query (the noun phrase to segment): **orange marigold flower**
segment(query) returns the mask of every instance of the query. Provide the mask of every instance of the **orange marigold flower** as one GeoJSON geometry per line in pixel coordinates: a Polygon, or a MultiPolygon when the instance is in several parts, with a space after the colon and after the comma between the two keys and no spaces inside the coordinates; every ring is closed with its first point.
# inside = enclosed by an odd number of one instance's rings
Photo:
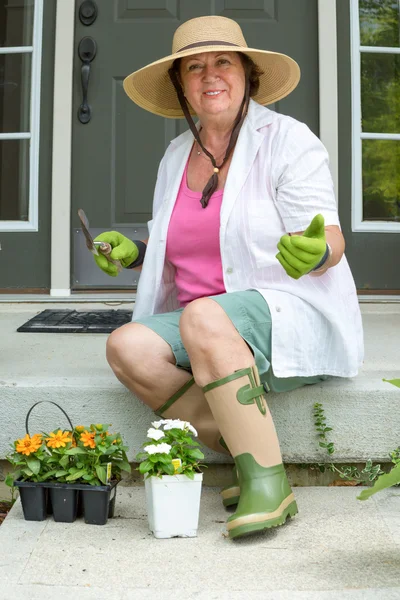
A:
{"type": "Polygon", "coordinates": [[[73,436],[72,438],[72,447],[77,447],[77,443],[75,438],[73,436]]]}
{"type": "Polygon", "coordinates": [[[89,432],[86,430],[82,433],[81,434],[80,439],[83,443],[84,446],[87,446],[91,448],[95,448],[96,444],[94,440],[95,433],[93,432],[89,432]]]}
{"type": "Polygon", "coordinates": [[[37,451],[40,447],[42,443],[41,437],[38,433],[31,437],[27,433],[25,437],[16,441],[16,451],[27,456],[37,451]]]}
{"type": "Polygon", "coordinates": [[[72,441],[71,433],[67,431],[63,432],[59,429],[57,433],[51,433],[47,439],[46,437],[47,446],[52,448],[56,448],[65,447],[67,443],[72,441]]]}

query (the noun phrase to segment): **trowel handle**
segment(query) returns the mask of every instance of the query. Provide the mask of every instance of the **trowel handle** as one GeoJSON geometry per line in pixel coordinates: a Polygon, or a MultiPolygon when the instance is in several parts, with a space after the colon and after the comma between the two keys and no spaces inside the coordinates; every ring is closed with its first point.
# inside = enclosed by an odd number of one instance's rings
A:
{"type": "Polygon", "coordinates": [[[119,260],[115,260],[110,257],[111,252],[112,248],[111,244],[104,242],[102,242],[102,244],[98,246],[98,248],[99,252],[105,256],[110,263],[114,264],[117,268],[118,272],[122,272],[122,266],[119,260]]]}

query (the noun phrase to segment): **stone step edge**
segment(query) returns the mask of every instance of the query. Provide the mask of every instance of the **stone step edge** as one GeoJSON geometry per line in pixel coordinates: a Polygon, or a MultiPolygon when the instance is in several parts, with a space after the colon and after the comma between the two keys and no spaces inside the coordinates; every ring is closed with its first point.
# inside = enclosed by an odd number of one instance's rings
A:
{"type": "MultiPolygon", "coordinates": [[[[34,389],[38,388],[57,389],[66,387],[70,388],[89,389],[93,388],[106,390],[110,389],[124,393],[130,393],[115,378],[88,376],[31,377],[5,378],[0,376],[0,389],[30,388],[34,389]]],[[[330,394],[338,390],[351,392],[367,391],[376,390],[382,392],[386,391],[389,394],[397,393],[400,394],[399,389],[382,380],[385,379],[400,379],[400,371],[395,372],[391,371],[390,373],[379,373],[379,375],[365,373],[355,378],[343,378],[337,377],[332,380],[310,386],[305,386],[297,389],[290,392],[291,394],[298,393],[306,389],[309,391],[316,388],[320,389],[323,387],[326,392],[330,394]]]]}

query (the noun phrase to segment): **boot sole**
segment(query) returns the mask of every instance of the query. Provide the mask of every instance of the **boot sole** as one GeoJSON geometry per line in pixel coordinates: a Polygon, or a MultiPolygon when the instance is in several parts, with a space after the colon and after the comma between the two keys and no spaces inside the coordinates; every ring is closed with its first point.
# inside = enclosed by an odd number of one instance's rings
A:
{"type": "Polygon", "coordinates": [[[243,516],[228,522],[227,527],[230,538],[234,538],[273,527],[283,525],[288,517],[294,517],[298,512],[297,504],[292,493],[289,497],[284,500],[279,508],[273,513],[261,513],[243,516]]]}
{"type": "Polygon", "coordinates": [[[240,487],[238,486],[232,486],[222,490],[220,493],[223,501],[223,505],[226,506],[231,506],[238,503],[239,502],[240,494],[240,487]]]}

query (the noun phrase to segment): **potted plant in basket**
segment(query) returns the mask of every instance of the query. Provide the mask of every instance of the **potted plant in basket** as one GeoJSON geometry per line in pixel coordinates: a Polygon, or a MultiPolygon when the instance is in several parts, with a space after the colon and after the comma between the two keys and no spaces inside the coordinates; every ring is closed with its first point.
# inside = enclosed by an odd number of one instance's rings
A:
{"type": "Polygon", "coordinates": [[[197,432],[190,423],[176,419],[167,419],[153,422],[147,433],[149,440],[144,444],[143,451],[138,454],[136,458],[140,463],[138,470],[145,476],[145,488],[149,527],[156,538],[185,537],[195,537],[197,533],[199,515],[202,475],[200,468],[204,466],[200,462],[204,457],[197,442],[193,440],[193,436],[197,437],[197,432]]]}
{"type": "Polygon", "coordinates": [[[12,444],[13,452],[6,457],[9,462],[13,465],[14,471],[8,473],[5,480],[6,484],[14,488],[14,482],[30,481],[32,485],[26,486],[20,494],[23,502],[23,507],[24,515],[26,520],[43,520],[47,517],[46,510],[46,506],[45,487],[33,484],[42,482],[46,480],[46,476],[49,469],[47,462],[51,454],[46,451],[41,434],[36,434],[31,437],[28,433],[22,438],[17,440],[12,444]]]}
{"type": "Polygon", "coordinates": [[[81,426],[73,427],[69,419],[71,430],[56,429],[49,434],[43,433],[30,436],[28,429],[28,419],[33,406],[27,416],[27,435],[12,444],[13,452],[7,457],[16,470],[7,476],[6,483],[19,488],[24,515],[26,520],[44,520],[49,512],[53,512],[54,520],[64,522],[73,522],[78,515],[78,509],[81,507],[86,523],[105,524],[108,518],[113,516],[115,502],[116,486],[121,478],[121,471],[131,471],[126,453],[128,449],[123,443],[120,433],[109,433],[107,424],[93,424],[89,427],[81,426]]]}

